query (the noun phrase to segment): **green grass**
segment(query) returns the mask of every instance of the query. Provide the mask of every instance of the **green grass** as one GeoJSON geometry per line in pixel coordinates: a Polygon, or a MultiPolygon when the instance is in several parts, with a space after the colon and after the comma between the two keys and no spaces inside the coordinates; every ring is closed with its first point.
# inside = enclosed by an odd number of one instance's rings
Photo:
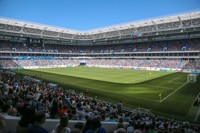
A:
{"type": "Polygon", "coordinates": [[[87,88],[89,89],[89,96],[98,96],[99,99],[111,102],[116,103],[120,100],[124,101],[123,102],[123,106],[130,108],[142,107],[149,109],[154,113],[163,115],[167,116],[174,115],[178,118],[181,119],[192,121],[196,115],[197,107],[193,107],[192,105],[199,92],[200,83],[190,84],[186,83],[188,73],[171,73],[167,72],[147,71],[137,71],[125,69],[117,69],[99,68],[77,67],[74,68],[57,68],[45,69],[23,70],[19,70],[15,71],[26,75],[35,76],[45,81],[50,82],[56,83],[65,88],[71,88],[77,91],[82,92],[87,88]],[[160,92],[162,94],[161,101],[159,96],[160,92]]]}

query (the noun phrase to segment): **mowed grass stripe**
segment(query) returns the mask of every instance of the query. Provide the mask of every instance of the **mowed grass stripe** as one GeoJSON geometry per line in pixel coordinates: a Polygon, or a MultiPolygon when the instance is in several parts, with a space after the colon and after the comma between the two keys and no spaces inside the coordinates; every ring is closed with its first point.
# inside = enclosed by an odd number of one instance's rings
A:
{"type": "MultiPolygon", "coordinates": [[[[164,89],[168,89],[173,90],[172,88],[163,87],[154,85],[149,85],[149,86],[153,87],[150,90],[150,87],[147,87],[148,85],[143,86],[133,86],[132,84],[131,88],[134,88],[131,90],[138,88],[140,89],[135,90],[134,93],[131,93],[130,90],[128,94],[127,92],[127,95],[131,95],[138,98],[139,97],[144,98],[155,101],[159,98],[158,95],[159,93],[163,93],[164,96],[169,94],[173,91],[168,91],[164,89]],[[147,92],[146,94],[143,92],[147,92]],[[146,95],[143,95],[144,94],[146,95]]],[[[108,86],[99,87],[102,85],[96,86],[96,83],[94,87],[91,83],[90,86],[88,86],[88,83],[84,84],[84,82],[81,83],[84,87],[89,87],[93,87],[93,89],[98,88],[105,89],[105,92],[107,89],[112,90],[112,88],[108,86]]],[[[130,76],[125,78],[131,78],[131,80],[134,79],[138,79],[138,75],[137,78],[134,74],[134,76],[130,75],[132,76],[128,75],[130,76]]],[[[149,75],[149,71],[143,71],[145,72],[141,72],[145,75],[145,79],[147,74],[148,77],[149,75]]],[[[121,91],[121,87],[119,90],[122,95],[126,90],[127,89],[123,89],[123,93],[121,91]]],[[[106,70],[106,73],[103,74],[104,78],[107,73],[107,70],[109,69],[99,69],[102,70],[106,70]]],[[[114,90],[112,91],[117,91],[117,88],[119,87],[113,86],[114,90]]],[[[122,69],[114,69],[115,73],[119,70],[120,71],[122,71],[122,69]]],[[[87,68],[87,72],[89,70],[94,70],[94,68],[87,68]]],[[[153,71],[154,75],[159,75],[159,72],[156,73],[154,72],[153,71]]],[[[129,70],[129,72],[134,72],[138,73],[138,71],[133,71],[129,70]]],[[[84,72],[86,68],[84,67],[80,67],[83,69],[84,72]]],[[[80,72],[80,69],[74,68],[73,69],[73,70],[76,69],[80,72]]],[[[122,79],[123,76],[122,75],[118,78],[122,79]]],[[[61,74],[65,75],[64,73],[61,74]]],[[[144,77],[140,77],[143,78],[144,80],[144,77]]],[[[71,67],[70,71],[72,69],[71,67]]],[[[98,68],[97,72],[99,70],[98,68]]],[[[43,70],[45,69],[40,69],[43,70]]],[[[111,71],[113,70],[112,68],[111,71]]],[[[80,74],[79,77],[81,76],[80,74]]],[[[68,68],[67,70],[69,70],[68,68]]],[[[125,71],[127,71],[126,69],[125,71]]],[[[54,70],[53,72],[55,72],[54,70]]],[[[149,77],[151,78],[153,77],[149,77]]],[[[78,83],[80,84],[80,82],[78,83]]],[[[74,84],[76,84],[75,82],[74,84]]],[[[122,87],[124,88],[124,86],[122,87]]],[[[174,89],[176,89],[175,87],[174,89]]],[[[46,73],[46,70],[45,71],[46,73]]]]}
{"type": "Polygon", "coordinates": [[[100,69],[94,68],[78,67],[76,68],[63,68],[43,69],[35,69],[36,71],[40,71],[45,72],[59,74],[71,76],[79,77],[83,78],[99,80],[112,82],[119,83],[138,83],[142,81],[151,79],[165,75],[167,75],[171,73],[160,72],[159,74],[153,71],[147,71],[142,73],[138,73],[138,71],[129,70],[123,69],[111,69],[105,68],[98,70],[100,69]],[[149,73],[153,73],[152,74],[150,77],[149,73]]]}
{"type": "MultiPolygon", "coordinates": [[[[155,102],[160,102],[158,100],[154,100],[146,98],[134,96],[135,95],[130,95],[130,93],[125,93],[125,90],[124,93],[121,93],[121,90],[120,92],[118,91],[111,91],[113,92],[109,91],[107,91],[106,92],[105,87],[99,87],[99,86],[95,88],[89,88],[91,87],[87,85],[83,85],[77,84],[79,85],[72,83],[66,83],[69,84],[79,86],[85,88],[91,89],[103,92],[104,93],[110,93],[116,95],[118,95],[120,98],[120,96],[132,98],[136,98],[142,100],[152,101],[155,102]]],[[[107,86],[108,88],[112,86],[107,86]]]]}

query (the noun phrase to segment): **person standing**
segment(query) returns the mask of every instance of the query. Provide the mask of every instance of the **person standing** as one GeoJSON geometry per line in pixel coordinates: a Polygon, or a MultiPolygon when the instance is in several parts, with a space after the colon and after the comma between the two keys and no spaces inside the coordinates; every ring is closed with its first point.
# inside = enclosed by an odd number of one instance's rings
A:
{"type": "Polygon", "coordinates": [[[87,96],[89,92],[89,90],[87,88],[85,91],[85,96],[87,96]]]}
{"type": "Polygon", "coordinates": [[[119,103],[117,105],[118,114],[121,114],[122,112],[122,101],[119,101],[119,103]]]}

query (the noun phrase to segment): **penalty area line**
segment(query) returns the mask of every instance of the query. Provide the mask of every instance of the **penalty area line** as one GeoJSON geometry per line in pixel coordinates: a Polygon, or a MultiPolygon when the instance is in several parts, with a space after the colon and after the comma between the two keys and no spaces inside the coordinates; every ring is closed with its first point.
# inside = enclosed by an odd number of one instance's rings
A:
{"type": "Polygon", "coordinates": [[[186,82],[183,84],[174,91],[167,96],[163,99],[159,102],[162,102],[172,95],[180,89],[188,83],[186,82]]]}
{"type": "Polygon", "coordinates": [[[167,82],[169,82],[169,83],[180,78],[181,77],[177,77],[173,79],[167,82]]]}
{"type": "Polygon", "coordinates": [[[142,85],[152,87],[164,89],[174,90],[174,88],[171,88],[159,86],[146,84],[142,84],[142,85]]]}

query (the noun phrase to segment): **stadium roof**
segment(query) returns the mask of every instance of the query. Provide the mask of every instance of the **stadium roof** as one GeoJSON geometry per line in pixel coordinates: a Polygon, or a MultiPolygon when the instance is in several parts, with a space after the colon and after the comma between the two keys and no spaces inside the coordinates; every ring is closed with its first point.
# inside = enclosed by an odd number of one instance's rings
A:
{"type": "Polygon", "coordinates": [[[34,23],[30,22],[22,21],[6,18],[1,17],[0,20],[0,32],[6,32],[17,33],[23,35],[36,35],[42,37],[48,37],[60,39],[81,40],[91,40],[104,39],[116,37],[122,38],[121,37],[129,35],[129,36],[135,34],[140,35],[144,33],[155,32],[160,32],[168,30],[172,30],[190,28],[200,27],[200,10],[194,10],[196,11],[192,11],[184,13],[177,14],[161,17],[148,19],[125,23],[123,24],[114,25],[86,31],[81,31],[63,28],[52,26],[34,23]]]}

